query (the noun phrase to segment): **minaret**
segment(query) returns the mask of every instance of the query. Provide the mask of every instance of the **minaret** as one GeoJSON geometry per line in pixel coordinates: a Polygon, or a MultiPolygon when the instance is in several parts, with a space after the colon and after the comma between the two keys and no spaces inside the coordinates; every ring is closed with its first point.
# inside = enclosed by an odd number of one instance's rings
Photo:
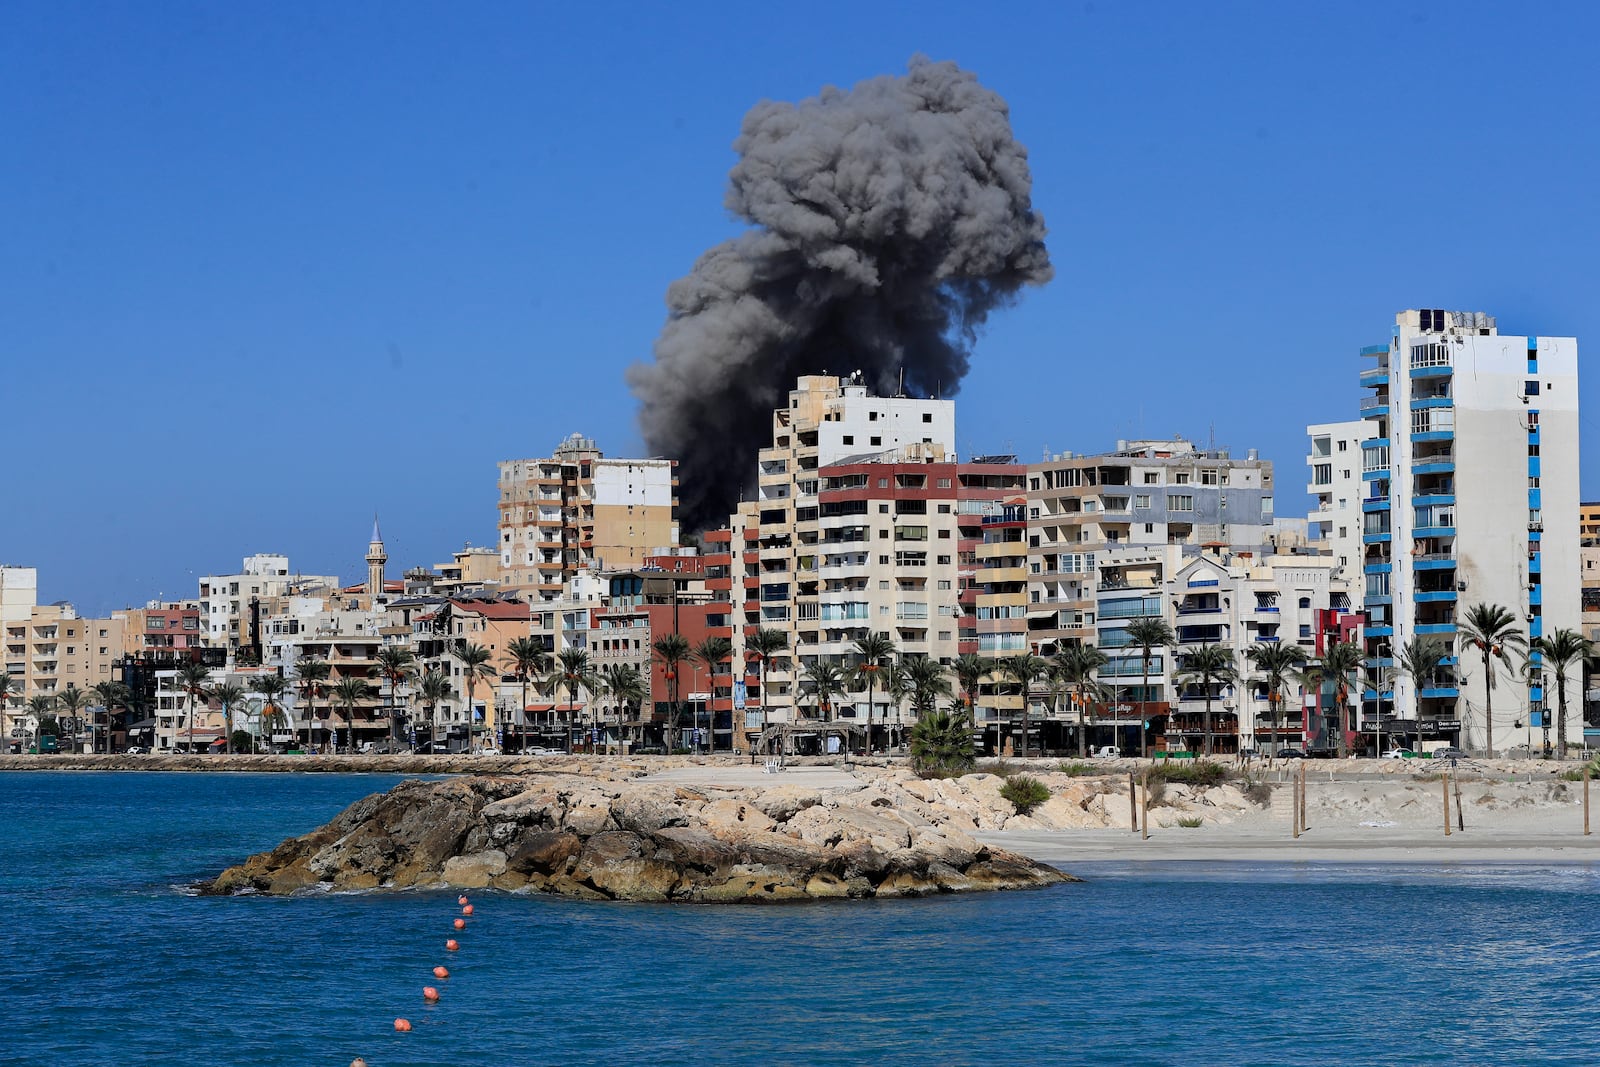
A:
{"type": "Polygon", "coordinates": [[[375,599],[384,595],[385,568],[387,559],[376,514],[368,551],[365,558],[368,566],[367,594],[375,599]]]}

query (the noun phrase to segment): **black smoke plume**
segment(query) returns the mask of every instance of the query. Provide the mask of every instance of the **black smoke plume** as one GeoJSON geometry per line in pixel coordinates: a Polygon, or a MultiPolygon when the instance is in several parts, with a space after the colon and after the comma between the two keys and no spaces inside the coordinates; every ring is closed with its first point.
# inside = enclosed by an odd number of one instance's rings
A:
{"type": "Polygon", "coordinates": [[[1009,303],[1024,284],[1042,284],[1052,277],[1042,218],[1033,210],[1027,152],[1014,138],[1005,101],[955,64],[915,57],[904,76],[877,76],[846,91],[831,87],[802,103],[761,102],[744,117],[725,204],[754,228],[711,249],[667,291],[668,320],[654,346],[654,362],[631,366],[627,380],[641,403],[641,431],[652,452],[680,460],[680,521],[690,531],[722,524],[743,487],[754,484],[756,450],[770,443],[771,410],[785,400],[798,375],[858,371],[877,392],[892,396],[901,386],[910,395],[954,394],[969,367],[969,349],[991,310],[1009,303]]]}

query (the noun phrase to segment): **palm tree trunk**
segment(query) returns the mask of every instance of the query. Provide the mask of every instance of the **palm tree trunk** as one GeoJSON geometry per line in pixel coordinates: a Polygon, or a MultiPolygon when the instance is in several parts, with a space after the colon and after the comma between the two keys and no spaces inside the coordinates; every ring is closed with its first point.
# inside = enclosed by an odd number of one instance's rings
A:
{"type": "Polygon", "coordinates": [[[1142,658],[1142,683],[1140,709],[1140,753],[1141,759],[1147,757],[1148,690],[1149,670],[1149,655],[1147,650],[1142,658]]]}
{"type": "Polygon", "coordinates": [[[1565,760],[1567,756],[1566,722],[1567,716],[1567,705],[1565,687],[1565,676],[1564,669],[1556,674],[1558,695],[1557,752],[1558,759],[1565,760]]]}
{"type": "MultiPolygon", "coordinates": [[[[1486,705],[1485,710],[1486,729],[1485,746],[1486,759],[1494,759],[1494,750],[1492,732],[1492,690],[1491,661],[1489,651],[1485,650],[1483,657],[1486,705]]],[[[1418,684],[1419,699],[1422,685],[1419,679],[1418,684]]],[[[1420,712],[1419,714],[1418,730],[1420,742],[1420,712]]]]}
{"type": "Polygon", "coordinates": [[[1211,697],[1210,682],[1207,678],[1203,718],[1203,751],[1206,756],[1210,756],[1212,752],[1211,721],[1211,697]]]}

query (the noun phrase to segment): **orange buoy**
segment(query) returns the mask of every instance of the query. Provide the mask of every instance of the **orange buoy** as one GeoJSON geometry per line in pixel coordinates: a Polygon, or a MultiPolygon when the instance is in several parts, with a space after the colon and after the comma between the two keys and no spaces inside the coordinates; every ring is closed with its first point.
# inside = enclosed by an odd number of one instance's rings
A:
{"type": "Polygon", "coordinates": [[[410,1032],[412,1029],[412,1024],[407,1020],[403,1018],[396,1018],[393,1025],[396,1032],[410,1032]]]}
{"type": "Polygon", "coordinates": [[[439,1001],[439,994],[437,989],[432,986],[425,986],[423,990],[423,995],[425,1000],[431,1003],[439,1001]]]}
{"type": "Polygon", "coordinates": [[[458,905],[465,905],[469,903],[469,899],[464,895],[458,897],[458,905]]]}
{"type": "Polygon", "coordinates": [[[464,929],[466,924],[464,919],[458,918],[454,920],[454,929],[459,930],[457,931],[464,929]]]}
{"type": "Polygon", "coordinates": [[[462,911],[463,915],[471,916],[474,910],[471,904],[463,905],[462,911]]]}
{"type": "Polygon", "coordinates": [[[448,969],[443,966],[436,966],[433,971],[434,976],[439,979],[447,979],[449,975],[448,969]]]}
{"type": "Polygon", "coordinates": [[[453,952],[459,950],[459,943],[454,939],[449,939],[446,943],[446,950],[453,952]]]}

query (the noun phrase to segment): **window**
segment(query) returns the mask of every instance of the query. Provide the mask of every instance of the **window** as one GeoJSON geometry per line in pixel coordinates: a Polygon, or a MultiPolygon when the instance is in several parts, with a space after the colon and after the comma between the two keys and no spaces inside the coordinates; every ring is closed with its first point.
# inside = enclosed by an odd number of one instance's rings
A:
{"type": "Polygon", "coordinates": [[[1150,508],[1151,504],[1151,496],[1148,494],[1136,494],[1134,505],[1136,509],[1146,510],[1150,508]]]}
{"type": "Polygon", "coordinates": [[[1538,381],[1534,380],[1525,381],[1525,396],[1538,396],[1540,391],[1540,386],[1538,381]]]}
{"type": "Polygon", "coordinates": [[[878,514],[889,514],[889,505],[885,503],[880,503],[878,506],[878,514]]]}
{"type": "Polygon", "coordinates": [[[1183,472],[1177,472],[1174,477],[1174,484],[1185,485],[1190,484],[1191,477],[1190,472],[1185,471],[1183,472]]]}
{"type": "Polygon", "coordinates": [[[947,529],[940,529],[938,532],[938,539],[949,539],[950,535],[950,531],[947,529]]]}
{"type": "Polygon", "coordinates": [[[936,562],[940,565],[951,565],[952,557],[948,555],[939,555],[936,562]]]}
{"type": "Polygon", "coordinates": [[[937,590],[946,591],[951,589],[952,584],[950,580],[938,580],[937,585],[937,590]]]}
{"type": "Polygon", "coordinates": [[[1203,469],[1200,473],[1200,484],[1207,485],[1214,485],[1218,484],[1218,471],[1213,469],[1203,469]]]}
{"type": "Polygon", "coordinates": [[[932,423],[933,418],[931,413],[923,413],[922,418],[922,423],[932,423]]]}
{"type": "Polygon", "coordinates": [[[882,442],[881,436],[872,436],[870,439],[870,446],[881,446],[882,442]]]}
{"type": "Polygon", "coordinates": [[[879,417],[879,412],[875,411],[871,411],[869,414],[869,421],[877,421],[879,417]]]}
{"type": "Polygon", "coordinates": [[[1313,484],[1318,485],[1326,485],[1331,483],[1332,477],[1332,467],[1331,463],[1320,463],[1313,466],[1313,484]]]}
{"type": "Polygon", "coordinates": [[[854,445],[854,439],[853,435],[842,435],[842,443],[846,445],[854,445]]]}
{"type": "Polygon", "coordinates": [[[1338,535],[1340,538],[1344,538],[1348,536],[1348,527],[1344,526],[1340,526],[1338,529],[1338,535]]]}
{"type": "Polygon", "coordinates": [[[1343,452],[1347,450],[1348,445],[1348,441],[1344,440],[1340,440],[1338,443],[1338,451],[1343,452]]]}
{"type": "Polygon", "coordinates": [[[938,514],[951,514],[951,504],[938,504],[938,514]]]}
{"type": "Polygon", "coordinates": [[[1299,608],[1303,610],[1310,609],[1312,605],[1311,599],[1308,597],[1301,597],[1298,601],[1299,608]]]}
{"type": "Polygon", "coordinates": [[[1150,534],[1154,533],[1154,523],[1145,523],[1144,526],[1144,531],[1146,534],[1150,534]]]}
{"type": "Polygon", "coordinates": [[[1159,472],[1143,472],[1143,485],[1159,485],[1159,472]]]}
{"type": "Polygon", "coordinates": [[[1193,512],[1193,495],[1185,494],[1170,494],[1167,499],[1167,510],[1175,512],[1193,512]]]}

